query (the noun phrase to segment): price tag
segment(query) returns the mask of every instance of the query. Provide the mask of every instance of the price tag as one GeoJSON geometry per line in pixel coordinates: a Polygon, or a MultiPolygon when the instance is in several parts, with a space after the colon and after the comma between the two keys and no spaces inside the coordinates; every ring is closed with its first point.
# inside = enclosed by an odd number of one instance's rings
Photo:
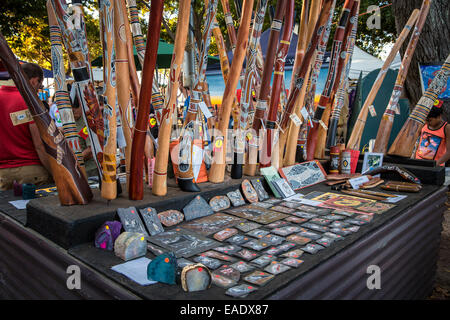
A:
{"type": "Polygon", "coordinates": [[[301,114],[304,120],[307,121],[309,117],[309,114],[306,108],[302,108],[301,110],[301,114]]]}
{"type": "Polygon", "coordinates": [[[203,101],[199,103],[199,106],[202,112],[205,116],[208,119],[212,117],[212,115],[207,106],[206,107],[206,103],[203,101]]]}
{"type": "Polygon", "coordinates": [[[319,121],[320,125],[324,128],[323,129],[327,131],[328,129],[328,128],[322,120],[319,121]]]}
{"type": "Polygon", "coordinates": [[[400,115],[400,107],[398,103],[395,107],[395,110],[394,110],[397,115],[400,115]]]}
{"type": "Polygon", "coordinates": [[[372,117],[376,117],[377,114],[376,113],[375,109],[373,105],[371,105],[367,108],[369,108],[369,111],[372,117]]]}
{"type": "Polygon", "coordinates": [[[359,186],[369,181],[368,177],[366,176],[362,176],[360,177],[359,177],[351,179],[348,180],[351,185],[353,189],[359,189],[359,186]]]}
{"type": "Polygon", "coordinates": [[[290,115],[291,120],[292,120],[297,127],[301,125],[302,123],[301,119],[294,113],[290,115]]]}

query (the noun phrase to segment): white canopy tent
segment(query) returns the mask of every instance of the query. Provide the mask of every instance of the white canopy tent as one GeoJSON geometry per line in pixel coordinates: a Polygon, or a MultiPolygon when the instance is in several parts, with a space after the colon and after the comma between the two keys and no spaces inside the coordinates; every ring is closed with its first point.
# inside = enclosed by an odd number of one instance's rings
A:
{"type": "MultiPolygon", "coordinates": [[[[352,79],[357,79],[362,71],[364,77],[369,73],[374,70],[379,69],[384,65],[384,61],[376,57],[375,57],[359,48],[355,45],[352,60],[352,65],[351,63],[349,78],[352,79]]],[[[395,58],[390,67],[392,69],[399,69],[401,62],[401,58],[399,53],[395,58]]]]}

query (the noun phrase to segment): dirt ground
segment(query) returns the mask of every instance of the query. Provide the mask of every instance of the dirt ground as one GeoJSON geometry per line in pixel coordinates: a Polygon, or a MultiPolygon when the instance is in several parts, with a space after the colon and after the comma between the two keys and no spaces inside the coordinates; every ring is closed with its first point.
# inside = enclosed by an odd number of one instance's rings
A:
{"type": "Polygon", "coordinates": [[[449,198],[447,204],[447,209],[444,215],[443,228],[441,235],[441,239],[439,257],[437,268],[437,272],[436,279],[433,292],[429,299],[432,300],[450,300],[450,191],[447,194],[449,198]]]}

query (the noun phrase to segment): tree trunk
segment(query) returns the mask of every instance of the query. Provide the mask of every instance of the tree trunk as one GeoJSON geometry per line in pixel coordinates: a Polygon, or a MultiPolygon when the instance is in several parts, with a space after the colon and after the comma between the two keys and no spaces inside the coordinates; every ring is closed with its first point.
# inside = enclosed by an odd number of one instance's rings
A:
{"type": "MultiPolygon", "coordinates": [[[[450,8],[448,0],[432,0],[430,10],[411,63],[405,83],[405,89],[404,93],[410,102],[411,111],[422,96],[420,77],[418,63],[444,62],[450,52],[450,28],[449,24],[450,18],[450,8]]],[[[395,16],[396,28],[399,34],[405,24],[411,12],[416,8],[420,9],[423,0],[394,0],[392,8],[395,16]]],[[[450,120],[450,102],[447,101],[444,105],[444,111],[446,118],[450,120]]],[[[409,41],[406,41],[401,50],[402,57],[406,49],[409,41]]]]}

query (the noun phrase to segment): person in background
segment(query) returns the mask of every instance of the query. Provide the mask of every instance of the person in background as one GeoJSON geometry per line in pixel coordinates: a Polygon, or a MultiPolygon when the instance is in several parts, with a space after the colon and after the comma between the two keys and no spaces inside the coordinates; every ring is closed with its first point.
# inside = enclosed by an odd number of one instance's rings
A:
{"type": "Polygon", "coordinates": [[[57,105],[55,101],[55,95],[53,95],[53,96],[50,103],[49,112],[50,117],[54,120],[57,128],[62,129],[62,123],[57,105]]]}
{"type": "Polygon", "coordinates": [[[416,159],[436,160],[436,166],[445,166],[445,164],[450,158],[450,127],[446,121],[444,121],[442,117],[443,111],[441,107],[433,106],[430,111],[427,117],[426,122],[421,131],[419,143],[415,156],[416,159]]]}
{"type": "MultiPolygon", "coordinates": [[[[50,164],[38,129],[29,111],[27,106],[18,89],[10,83],[0,87],[0,185],[0,190],[5,190],[12,189],[14,180],[21,184],[26,183],[41,185],[49,184],[53,180],[50,173],[50,164]]],[[[36,93],[42,87],[43,77],[43,71],[37,64],[31,63],[24,63],[22,67],[36,93]]]]}

